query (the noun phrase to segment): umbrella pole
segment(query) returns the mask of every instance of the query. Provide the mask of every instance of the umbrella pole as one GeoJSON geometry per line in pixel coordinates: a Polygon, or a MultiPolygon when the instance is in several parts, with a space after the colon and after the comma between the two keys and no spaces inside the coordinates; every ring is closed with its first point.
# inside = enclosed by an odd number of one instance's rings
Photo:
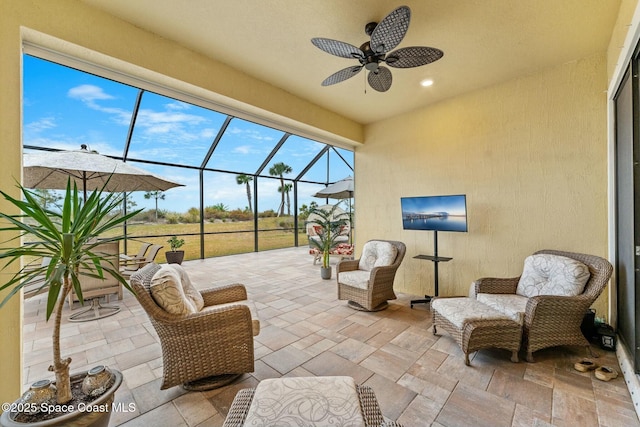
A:
{"type": "Polygon", "coordinates": [[[348,199],[349,213],[349,228],[350,226],[349,232],[349,236],[350,244],[353,245],[353,224],[351,206],[351,198],[348,199]]]}
{"type": "Polygon", "coordinates": [[[86,171],[83,171],[82,173],[83,185],[83,189],[84,201],[86,204],[87,196],[86,182],[87,180],[86,175],[86,171]]]}

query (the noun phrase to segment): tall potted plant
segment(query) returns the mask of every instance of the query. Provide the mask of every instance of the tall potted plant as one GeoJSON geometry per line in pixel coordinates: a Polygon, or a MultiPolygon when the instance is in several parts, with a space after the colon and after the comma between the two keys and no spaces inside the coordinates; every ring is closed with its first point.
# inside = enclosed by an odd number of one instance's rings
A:
{"type": "Polygon", "coordinates": [[[165,254],[168,264],[169,263],[181,264],[184,258],[184,250],[177,250],[185,244],[185,239],[180,239],[175,235],[166,241],[170,246],[170,251],[167,251],[165,254]]]}
{"type": "Polygon", "coordinates": [[[347,214],[343,212],[339,208],[340,202],[327,209],[323,209],[319,207],[313,208],[310,213],[308,223],[311,223],[316,231],[316,235],[309,238],[310,246],[319,250],[322,255],[321,276],[324,279],[331,279],[330,251],[337,246],[339,237],[344,226],[347,226],[347,214]]]}
{"type": "MultiPolygon", "coordinates": [[[[108,275],[119,281],[124,287],[133,292],[126,280],[119,272],[112,257],[97,251],[96,247],[106,241],[97,239],[122,225],[126,220],[138,214],[140,210],[121,216],[113,214],[121,207],[124,198],[118,193],[106,193],[96,190],[83,202],[75,183],[68,182],[61,210],[57,211],[42,207],[37,194],[19,185],[23,200],[13,198],[4,192],[0,191],[5,200],[21,210],[22,214],[12,215],[0,212],[0,231],[19,233],[16,237],[4,242],[0,252],[3,270],[9,266],[22,263],[29,264],[22,268],[0,287],[0,291],[9,290],[0,307],[25,286],[37,284],[48,292],[46,312],[47,322],[53,314],[54,325],[52,337],[53,359],[49,370],[55,372],[55,396],[50,403],[64,408],[63,413],[46,425],[71,425],[107,425],[110,413],[106,411],[82,411],[72,392],[72,378],[69,374],[71,358],[61,357],[60,330],[64,301],[72,291],[83,304],[81,283],[83,275],[103,279],[108,275]],[[50,258],[50,263],[29,268],[41,258],[50,258]],[[19,238],[24,238],[29,244],[22,245],[19,238]]],[[[122,375],[116,370],[111,371],[109,382],[114,384],[94,402],[110,402],[122,379],[122,375]]],[[[3,412],[0,422],[2,426],[25,425],[21,418],[30,415],[11,410],[3,412]]],[[[74,380],[82,382],[86,374],[73,375],[74,380]]],[[[122,240],[124,235],[107,239],[111,241],[122,240]]],[[[29,409],[28,405],[14,405],[18,409],[29,409]]],[[[41,416],[52,415],[50,411],[40,411],[41,416]]],[[[105,409],[111,406],[106,403],[105,409]]]]}

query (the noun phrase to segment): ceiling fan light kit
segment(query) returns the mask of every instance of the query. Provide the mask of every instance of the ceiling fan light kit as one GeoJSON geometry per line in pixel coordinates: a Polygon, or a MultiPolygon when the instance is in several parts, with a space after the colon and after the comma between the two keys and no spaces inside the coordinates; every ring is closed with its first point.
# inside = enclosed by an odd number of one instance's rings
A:
{"type": "Polygon", "coordinates": [[[322,86],[329,86],[346,80],[356,75],[364,68],[368,71],[367,81],[374,90],[385,93],[392,85],[392,75],[390,69],[380,64],[383,63],[392,68],[411,68],[429,64],[442,58],[443,52],[439,49],[421,46],[401,48],[390,52],[400,44],[408,30],[411,13],[407,6],[402,6],[389,13],[380,23],[372,22],[365,24],[365,33],[370,36],[370,40],[362,44],[359,48],[348,43],[326,38],[311,38],[312,44],[327,53],[347,59],[357,59],[361,65],[351,66],[336,72],[328,77],[322,82],[322,86]]]}

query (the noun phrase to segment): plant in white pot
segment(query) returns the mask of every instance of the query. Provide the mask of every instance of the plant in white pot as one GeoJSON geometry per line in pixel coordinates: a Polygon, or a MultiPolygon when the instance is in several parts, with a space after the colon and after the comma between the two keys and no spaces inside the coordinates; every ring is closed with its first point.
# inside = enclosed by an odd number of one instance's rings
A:
{"type": "Polygon", "coordinates": [[[165,254],[168,264],[169,263],[181,264],[184,258],[184,250],[177,250],[185,244],[185,240],[177,237],[175,235],[166,241],[170,246],[170,251],[167,251],[165,254]]]}
{"type": "MultiPolygon", "coordinates": [[[[40,419],[55,418],[50,425],[68,425],[81,419],[89,418],[88,424],[81,421],[78,425],[108,425],[109,411],[81,411],[88,406],[86,402],[80,404],[72,391],[72,379],[69,366],[72,359],[61,357],[60,336],[62,313],[66,297],[72,292],[84,303],[81,285],[83,277],[103,278],[111,276],[133,293],[126,280],[119,272],[112,255],[107,255],[95,249],[106,240],[98,240],[99,236],[109,235],[127,220],[140,212],[140,210],[121,216],[116,215],[123,201],[123,196],[117,193],[92,192],[84,202],[76,187],[69,180],[60,211],[43,208],[37,194],[19,185],[23,199],[16,199],[1,191],[2,197],[20,210],[22,214],[12,215],[0,212],[0,232],[14,232],[15,237],[3,243],[0,253],[3,271],[9,266],[23,263],[23,267],[0,287],[0,291],[9,291],[0,305],[1,307],[25,286],[37,286],[47,291],[46,321],[53,317],[54,325],[52,337],[53,360],[49,370],[55,373],[55,387],[43,387],[56,394],[50,400],[37,406],[21,399],[0,417],[0,424],[4,426],[23,425],[35,422],[40,426],[40,419]],[[53,413],[55,405],[64,410],[53,413]],[[50,259],[49,263],[41,263],[41,259],[50,259]],[[26,243],[21,244],[21,237],[26,243]]],[[[105,388],[109,390],[94,402],[100,401],[109,393],[112,402],[113,394],[122,381],[122,375],[117,371],[102,368],[99,376],[105,371],[110,372],[109,379],[110,387],[104,385],[100,390],[94,389],[90,394],[95,397],[105,388]]],[[[23,395],[25,399],[37,396],[42,390],[31,390],[23,395]]],[[[87,373],[73,376],[74,381],[82,382],[87,373]]],[[[125,236],[109,237],[107,241],[119,241],[125,236]]]]}
{"type": "Polygon", "coordinates": [[[322,263],[321,268],[321,278],[326,279],[331,279],[330,253],[338,244],[341,237],[342,230],[348,223],[348,215],[339,208],[340,203],[328,207],[316,207],[310,211],[308,223],[312,225],[315,231],[315,235],[309,237],[310,246],[317,249],[321,254],[322,263]]]}

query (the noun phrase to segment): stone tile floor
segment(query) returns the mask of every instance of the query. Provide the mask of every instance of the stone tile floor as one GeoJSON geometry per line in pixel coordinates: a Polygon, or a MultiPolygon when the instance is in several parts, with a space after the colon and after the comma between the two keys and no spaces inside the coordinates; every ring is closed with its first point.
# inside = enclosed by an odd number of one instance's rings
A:
{"type": "MultiPolygon", "coordinates": [[[[610,382],[600,382],[592,374],[576,372],[572,365],[584,355],[584,349],[567,346],[535,352],[536,363],[510,363],[508,351],[485,350],[472,354],[471,367],[465,367],[462,352],[448,335],[434,336],[431,331],[430,311],[426,304],[409,309],[409,300],[417,296],[400,294],[384,312],[370,313],[354,311],[336,299],[335,279],[323,281],[306,248],[285,249],[192,261],[183,264],[195,284],[201,288],[232,283],[244,283],[259,312],[262,332],[255,339],[255,372],[245,375],[237,382],[216,390],[204,392],[187,392],[178,386],[162,392],[159,388],[162,366],[161,349],[153,328],[134,297],[126,292],[118,314],[101,320],[78,323],[62,322],[62,353],[73,357],[72,372],[104,364],[124,372],[124,382],[116,394],[116,402],[134,410],[113,412],[110,426],[220,426],[237,391],[242,388],[253,387],[266,378],[294,376],[347,375],[374,389],[385,417],[408,426],[640,426],[622,376],[610,382]]],[[[50,339],[52,326],[44,321],[45,295],[24,301],[24,387],[39,379],[52,377],[47,370],[51,356],[50,339]]],[[[596,350],[600,354],[599,363],[618,367],[615,354],[596,350]]]]}

